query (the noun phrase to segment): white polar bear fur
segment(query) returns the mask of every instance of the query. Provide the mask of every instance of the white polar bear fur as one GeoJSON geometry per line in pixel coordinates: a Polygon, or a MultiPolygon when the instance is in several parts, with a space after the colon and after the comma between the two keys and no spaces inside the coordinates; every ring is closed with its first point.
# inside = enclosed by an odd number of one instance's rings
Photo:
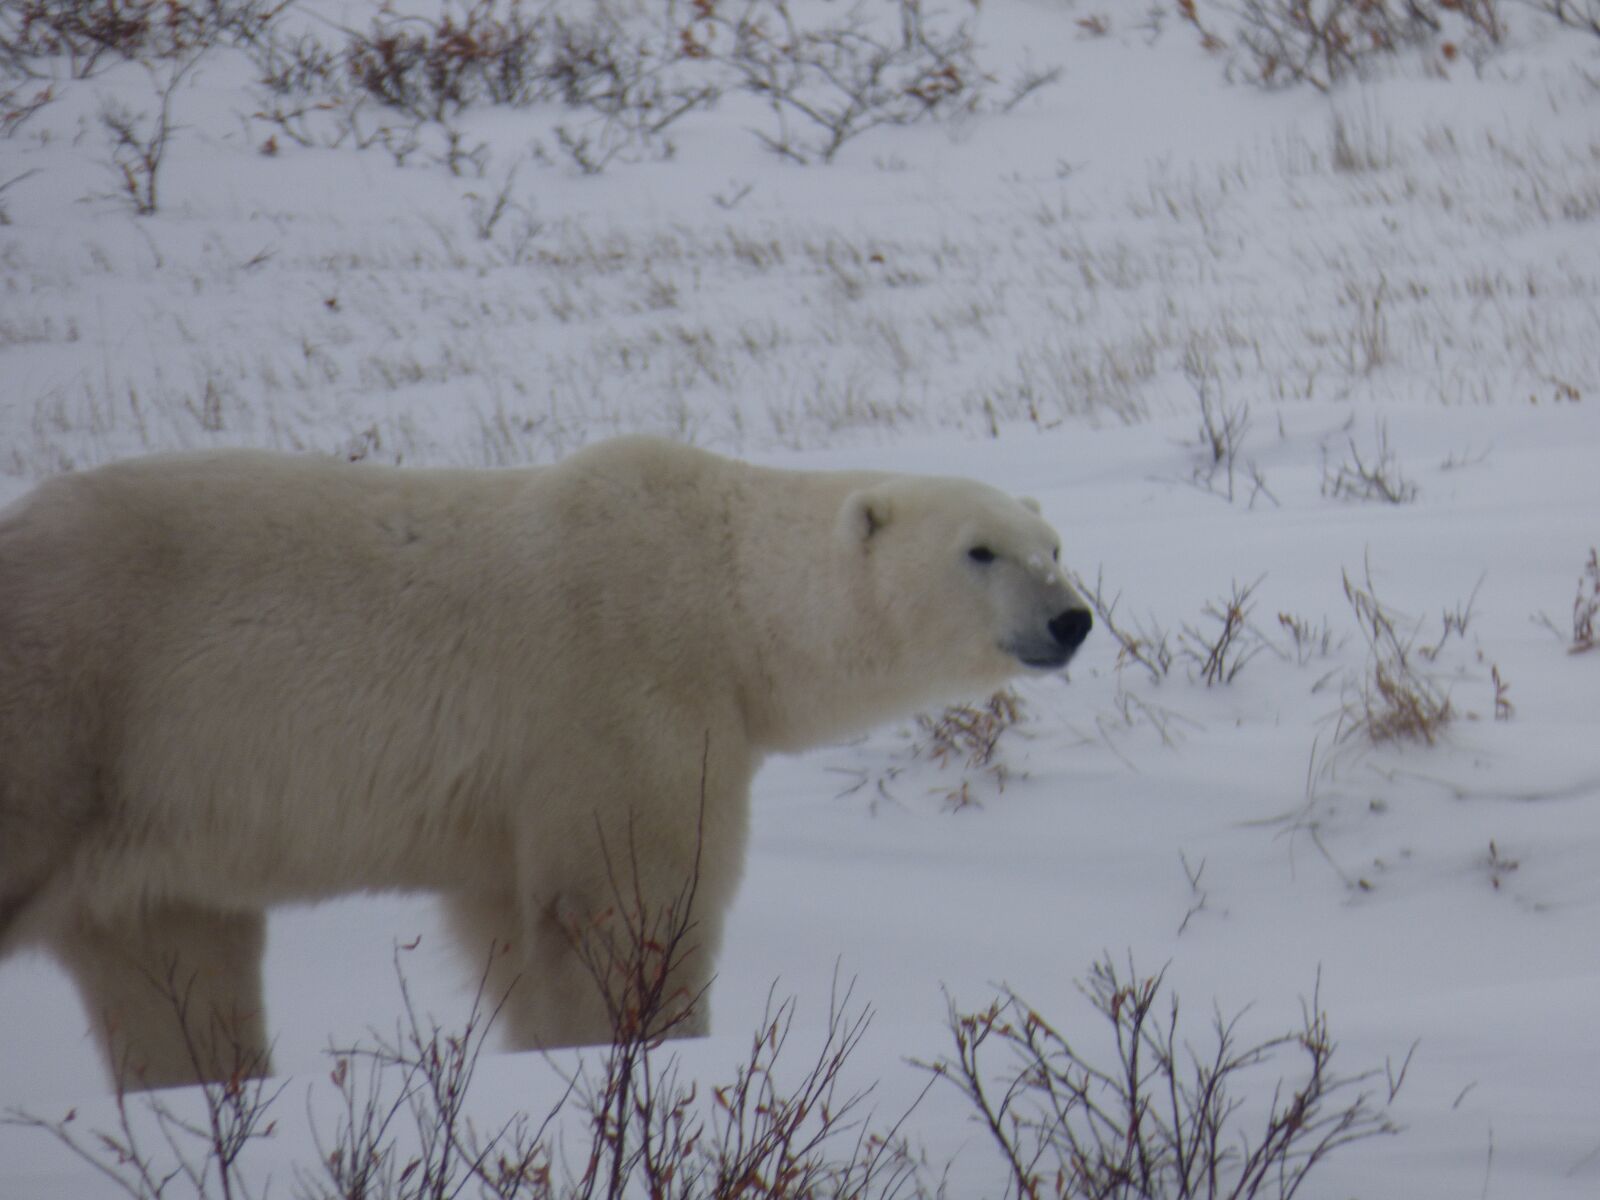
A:
{"type": "MultiPolygon", "coordinates": [[[[631,846],[643,902],[669,904],[698,865],[694,947],[677,972],[685,996],[703,992],[743,862],[751,776],[766,753],[808,747],[931,703],[993,688],[1025,666],[1061,666],[1089,627],[1082,603],[1052,563],[1059,541],[1033,507],[966,480],[764,469],[642,437],[599,444],[551,467],[491,472],[399,469],[245,451],[149,458],[51,480],[0,516],[0,953],[35,944],[57,955],[79,986],[108,1064],[124,1086],[155,1086],[229,1074],[217,1026],[267,1070],[259,965],[267,907],[370,889],[429,889],[443,894],[466,950],[503,946],[490,986],[513,988],[504,1019],[515,1047],[605,1042],[611,1031],[598,988],[575,954],[566,920],[606,910],[631,846]],[[195,1056],[151,978],[179,979],[200,1029],[195,1056]],[[1049,622],[1066,616],[1077,629],[1063,646],[1049,622]]],[[[703,999],[687,1032],[706,1029],[703,999]]]]}

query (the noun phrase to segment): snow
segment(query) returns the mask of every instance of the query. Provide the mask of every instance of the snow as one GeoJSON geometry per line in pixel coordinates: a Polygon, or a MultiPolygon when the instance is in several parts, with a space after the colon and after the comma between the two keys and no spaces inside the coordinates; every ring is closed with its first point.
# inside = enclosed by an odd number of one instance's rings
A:
{"type": "MultiPolygon", "coordinates": [[[[674,1048],[689,1075],[726,1079],[774,989],[798,1002],[797,1043],[819,1037],[835,970],[878,1015],[850,1070],[895,1115],[926,1082],[907,1062],[947,1052],[946,995],[976,1009],[1003,983],[1087,1038],[1094,1018],[1074,985],[1103,953],[1165,975],[1190,1012],[1241,1011],[1260,1037],[1291,1029],[1315,989],[1348,1073],[1413,1059],[1393,1110],[1405,1133],[1333,1156],[1313,1177],[1316,1196],[1578,1198],[1600,1191],[1600,752],[1600,654],[1568,654],[1571,600],[1600,527],[1600,41],[1517,10],[1505,45],[1448,60],[1435,43],[1330,91],[1245,85],[1167,7],[1159,28],[1113,9],[1106,37],[1085,36],[1085,5],[1017,0],[981,10],[983,60],[1008,79],[1025,61],[1064,72],[1009,114],[875,131],[847,144],[832,164],[801,167],[766,152],[748,130],[761,113],[736,96],[673,127],[676,153],[587,174],[530,147],[572,114],[473,108],[462,125],[489,149],[482,179],[351,147],[257,152],[269,135],[243,55],[219,50],[180,88],[159,213],[139,218],[117,197],[97,108],[106,96],[148,110],[152,80],[128,64],[77,82],[0,144],[0,501],[53,472],[160,449],[232,443],[481,467],[544,461],[615,431],[661,431],[766,463],[966,474],[1036,498],[1064,537],[1063,562],[1118,602],[1118,625],[1214,632],[1205,607],[1254,582],[1251,628],[1267,644],[1227,686],[1206,687],[1182,651],[1162,681],[1119,659],[1102,621],[1065,679],[1023,683],[1024,721],[1000,743],[1007,779],[917,757],[913,722],[767,766],[756,780],[750,854],[711,995],[714,1037],[674,1048]],[[1372,667],[1343,585],[1347,577],[1394,611],[1457,714],[1436,744],[1364,745],[1339,719],[1372,667]],[[1417,497],[1400,505],[1330,496],[1324,481],[1355,452],[1374,463],[1381,438],[1417,497]],[[1247,412],[1230,499],[1197,440],[1198,390],[1247,412]],[[483,238],[473,214],[507,182],[513,209],[483,238]],[[1280,613],[1329,633],[1300,663],[1280,613]],[[966,778],[978,803],[952,811],[945,797],[966,778]],[[1466,630],[1441,641],[1445,613],[1466,614],[1466,630]]],[[[427,897],[373,897],[275,913],[266,965],[283,1128],[251,1161],[280,1194],[313,1158],[304,1100],[330,1104],[325,1048],[394,1027],[396,942],[418,997],[445,1022],[465,1015],[473,973],[449,948],[427,897]]],[[[47,959],[15,956],[0,967],[0,1107],[105,1124],[115,1118],[75,994],[47,959]]],[[[907,1122],[957,1196],[999,1195],[1004,1175],[952,1089],[937,1088],[907,1122]]],[[[116,1188],[37,1131],[0,1125],[0,1195],[92,1197],[116,1188]]],[[[503,1113],[559,1094],[553,1063],[498,1053],[484,1062],[474,1111],[503,1113]]],[[[365,6],[327,2],[290,12],[316,29],[320,15],[364,25],[365,6]]]]}

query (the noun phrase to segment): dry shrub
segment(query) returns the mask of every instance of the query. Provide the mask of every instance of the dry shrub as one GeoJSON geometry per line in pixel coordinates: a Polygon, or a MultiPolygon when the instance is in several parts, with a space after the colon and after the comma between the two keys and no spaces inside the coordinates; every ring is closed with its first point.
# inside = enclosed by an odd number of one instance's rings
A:
{"type": "Polygon", "coordinates": [[[0,12],[0,52],[13,61],[47,58],[66,58],[73,78],[86,78],[116,61],[150,61],[188,57],[217,45],[249,43],[259,38],[291,0],[9,0],[0,12]]]}
{"type": "Polygon", "coordinates": [[[177,127],[173,115],[174,98],[199,58],[191,58],[172,65],[166,70],[165,77],[156,79],[157,105],[155,113],[135,112],[111,100],[102,103],[98,118],[109,137],[112,170],[117,182],[116,196],[126,201],[137,215],[146,216],[156,213],[159,207],[161,170],[177,127]]]}
{"type": "Polygon", "coordinates": [[[380,102],[427,120],[442,120],[484,97],[515,99],[521,82],[517,66],[531,64],[536,46],[534,28],[524,20],[516,2],[502,13],[496,0],[476,0],[455,11],[448,7],[433,21],[402,17],[383,9],[373,19],[369,32],[351,32],[343,54],[350,80],[380,102]]]}
{"type": "Polygon", "coordinates": [[[191,1004],[194,977],[182,978],[175,964],[149,983],[177,1019],[197,1087],[194,1098],[143,1090],[124,1063],[118,1068],[114,1128],[86,1129],[72,1109],[56,1121],[9,1109],[0,1121],[43,1131],[135,1200],[152,1200],[181,1190],[198,1198],[217,1197],[227,1200],[252,1196],[242,1156],[253,1143],[273,1137],[277,1125],[270,1113],[284,1086],[265,1077],[265,1062],[260,1052],[249,1049],[235,1024],[213,1012],[196,1013],[191,1004]]]}
{"type": "MultiPolygon", "coordinates": [[[[357,91],[420,120],[443,121],[478,103],[519,107],[552,101],[613,116],[631,110],[650,113],[660,123],[667,108],[710,100],[713,93],[703,88],[689,88],[681,95],[668,95],[667,69],[675,59],[666,30],[624,23],[603,3],[582,21],[564,17],[544,7],[531,15],[518,0],[451,0],[434,19],[424,20],[381,10],[366,33],[351,32],[341,54],[347,79],[357,91]]],[[[329,86],[335,55],[309,45],[298,56],[319,67],[305,74],[329,86]]]]}
{"type": "MultiPolygon", "coordinates": [[[[215,46],[243,46],[255,61],[262,90],[256,118],[273,125],[262,152],[276,155],[282,138],[310,147],[383,147],[401,166],[419,156],[457,173],[484,174],[488,146],[472,144],[455,122],[473,106],[560,105],[576,115],[532,147],[535,160],[551,162],[557,149],[585,173],[598,173],[614,161],[673,155],[669,126],[731,92],[757,96],[766,114],[750,130],[767,148],[799,162],[830,162],[845,144],[874,128],[1009,109],[1059,75],[1055,70],[1026,70],[1005,96],[989,100],[994,80],[980,67],[969,21],[924,13],[923,0],[797,8],[787,0],[696,0],[688,5],[640,6],[601,0],[578,9],[521,0],[444,0],[429,16],[405,15],[382,3],[363,30],[286,35],[276,19],[294,0],[17,0],[0,6],[0,79],[29,80],[53,73],[44,60],[64,58],[77,79],[117,62],[193,61],[215,46]]],[[[12,82],[0,88],[0,133],[11,131],[54,94],[12,82]]]]}
{"type": "MultiPolygon", "coordinates": [[[[674,1024],[676,1006],[633,1014],[609,1047],[581,1060],[565,1091],[537,1123],[524,1111],[486,1127],[467,1113],[467,1098],[499,1008],[482,978],[464,1026],[451,1031],[417,1013],[400,957],[416,943],[395,952],[404,1012],[394,1037],[332,1051],[337,1113],[328,1120],[308,1101],[319,1162],[296,1173],[295,1193],[311,1200],[435,1200],[467,1194],[506,1200],[583,1200],[641,1195],[677,1200],[874,1200],[933,1195],[901,1129],[910,1112],[886,1128],[874,1128],[866,1108],[873,1088],[849,1086],[845,1069],[872,1019],[835,980],[818,1050],[792,1070],[786,1065],[796,1006],[771,999],[730,1081],[701,1091],[660,1055],[659,1033],[674,1024]],[[577,1137],[562,1137],[561,1117],[576,1116],[577,1137]]],[[[1163,977],[1122,976],[1109,958],[1095,965],[1082,990],[1114,1035],[1114,1058],[1102,1064],[1081,1053],[1056,1025],[1009,988],[979,1013],[949,1009],[954,1055],[920,1065],[955,1086],[969,1099],[1008,1164],[1007,1196],[1141,1199],[1293,1197],[1320,1162],[1342,1147],[1397,1132],[1387,1114],[1410,1064],[1348,1077],[1333,1070],[1335,1044],[1315,993],[1299,1029],[1252,1045],[1240,1042],[1238,1018],[1213,1017],[1210,1048],[1200,1050],[1180,1026],[1178,997],[1159,1007],[1163,977]],[[1270,1099],[1253,1127],[1243,1118],[1245,1089],[1270,1099]],[[1260,1077],[1287,1054],[1301,1063],[1291,1076],[1260,1077]]],[[[200,1090],[200,1119],[189,1117],[182,1096],[119,1097],[114,1130],[79,1130],[73,1112],[56,1122],[14,1113],[6,1121],[47,1131],[131,1198],[146,1200],[173,1192],[226,1199],[268,1194],[271,1183],[246,1171],[241,1151],[276,1132],[270,1113],[282,1089],[242,1071],[200,1090]]],[[[693,925],[665,913],[648,927],[687,936],[693,925]]],[[[1491,846],[1491,871],[1516,869],[1491,846]]],[[[652,962],[670,949],[650,947],[652,962]]]]}
{"type": "Polygon", "coordinates": [[[1439,30],[1439,20],[1434,5],[1404,0],[1242,0],[1239,40],[1249,56],[1246,72],[1254,81],[1266,85],[1307,82],[1324,90],[1347,76],[1358,73],[1371,57],[1420,43],[1439,30]]]}
{"type": "Polygon", "coordinates": [[[920,1194],[916,1184],[917,1167],[896,1126],[884,1131],[869,1131],[861,1125],[871,1088],[845,1091],[841,1085],[844,1066],[866,1032],[871,1016],[866,1010],[852,1010],[849,988],[841,996],[835,979],[822,1045],[795,1087],[781,1087],[775,1074],[776,1063],[789,1039],[795,1012],[793,1000],[775,1006],[771,995],[748,1052],[730,1084],[712,1089],[713,1108],[708,1140],[711,1151],[706,1160],[706,1187],[685,1194],[744,1200],[814,1197],[847,1200],[894,1196],[908,1189],[920,1194]],[[846,1137],[853,1141],[849,1154],[831,1154],[831,1144],[846,1137]]]}
{"type": "Polygon", "coordinates": [[[1553,17],[1561,23],[1572,28],[1585,30],[1600,37],[1600,0],[1526,0],[1532,7],[1553,17]]]}
{"type": "Polygon", "coordinates": [[[776,125],[772,132],[755,131],[767,148],[796,161],[831,161],[846,142],[881,125],[903,125],[974,110],[988,80],[976,62],[976,42],[964,21],[942,30],[927,22],[921,0],[897,0],[898,35],[884,32],[863,5],[855,5],[838,20],[819,25],[798,18],[787,0],[751,0],[725,5],[715,0],[697,0],[705,40],[695,43],[706,58],[729,66],[743,88],[767,100],[776,125]],[[723,8],[738,10],[730,17],[723,8]]]}
{"type": "Polygon", "coordinates": [[[1202,614],[1215,623],[1216,628],[1208,633],[1186,624],[1180,632],[1180,650],[1197,668],[1206,686],[1231,683],[1246,664],[1269,644],[1250,624],[1248,618],[1254,606],[1254,593],[1261,581],[1260,577],[1254,582],[1242,587],[1235,581],[1229,596],[1217,601],[1208,602],[1202,614]]]}
{"type": "MultiPolygon", "coordinates": [[[[1229,43],[1216,32],[1218,20],[1232,21],[1233,39],[1239,50],[1231,68],[1251,83],[1270,88],[1305,83],[1326,91],[1347,78],[1359,77],[1376,62],[1407,48],[1436,44],[1446,59],[1456,58],[1464,41],[1479,49],[1499,45],[1506,34],[1498,0],[1178,0],[1179,15],[1195,28],[1207,50],[1221,50],[1229,43]]],[[[1570,0],[1542,0],[1543,4],[1572,8],[1570,0]]]]}
{"type": "MultiPolygon", "coordinates": [[[[261,115],[304,144],[385,142],[383,136],[356,128],[359,107],[369,100],[416,123],[446,123],[474,104],[510,105],[559,104],[583,118],[582,124],[556,126],[556,144],[584,173],[597,173],[619,157],[672,153],[663,133],[676,121],[732,92],[752,93],[765,103],[769,124],[751,129],[765,146],[798,162],[831,161],[844,144],[873,128],[956,116],[984,106],[990,79],[977,65],[975,40],[966,22],[935,22],[924,14],[921,0],[898,0],[891,13],[862,3],[795,14],[787,0],[700,0],[681,8],[633,10],[601,1],[581,15],[565,15],[548,6],[523,8],[520,0],[449,0],[438,17],[424,20],[381,10],[365,33],[348,33],[343,47],[330,49],[313,37],[264,41],[258,56],[270,95],[261,115]]],[[[1025,75],[998,106],[1003,112],[1055,76],[1047,71],[1025,75]]]]}
{"type": "Polygon", "coordinates": [[[1387,1112],[1403,1082],[1406,1068],[1343,1077],[1332,1069],[1335,1045],[1316,993],[1304,1008],[1302,1028],[1250,1046],[1239,1041],[1239,1018],[1213,1017],[1210,1049],[1201,1050],[1181,1028],[1178,997],[1158,1009],[1164,974],[1141,978],[1130,964],[1125,979],[1109,958],[1095,965],[1082,991],[1114,1035],[1115,1058],[1101,1063],[1085,1054],[1038,1010],[1008,988],[982,1011],[968,1013],[950,1006],[949,1028],[955,1043],[954,1055],[924,1066],[962,1091],[1004,1157],[1008,1170],[1004,1196],[1027,1200],[1115,1197],[1124,1200],[1291,1198],[1331,1152],[1397,1131],[1387,1112]],[[1299,1052],[1298,1075],[1272,1083],[1266,1116],[1253,1128],[1247,1125],[1239,1092],[1283,1055],[1299,1052]]]}

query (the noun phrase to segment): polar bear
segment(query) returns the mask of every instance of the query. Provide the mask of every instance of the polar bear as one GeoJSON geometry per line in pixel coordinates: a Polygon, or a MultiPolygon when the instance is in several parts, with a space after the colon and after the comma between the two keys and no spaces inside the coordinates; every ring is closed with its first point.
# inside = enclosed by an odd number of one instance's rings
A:
{"type": "MultiPolygon", "coordinates": [[[[416,889],[440,892],[464,947],[493,955],[490,987],[510,992],[502,1021],[515,1048],[553,1047],[610,1040],[605,1000],[573,934],[625,895],[663,908],[693,894],[693,940],[672,963],[672,994],[702,998],[744,858],[751,778],[764,755],[814,746],[921,706],[993,688],[1019,672],[1061,669],[1091,630],[1091,614],[1057,567],[1059,539],[1034,506],[972,481],[761,468],[668,442],[628,437],[587,448],[554,466],[502,471],[414,470],[245,451],[146,458],[48,481],[0,516],[0,954],[31,944],[56,955],[77,985],[118,1086],[149,1087],[269,1070],[260,973],[266,908],[363,890],[416,889]],[[188,1029],[154,983],[177,981],[188,1029]]],[[[707,1029],[703,997],[677,1033],[707,1029]]]]}

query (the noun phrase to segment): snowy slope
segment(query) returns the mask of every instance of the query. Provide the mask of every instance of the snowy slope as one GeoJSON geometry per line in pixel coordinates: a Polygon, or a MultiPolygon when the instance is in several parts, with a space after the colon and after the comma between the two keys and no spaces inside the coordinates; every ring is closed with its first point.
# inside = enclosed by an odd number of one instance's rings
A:
{"type": "MultiPolygon", "coordinates": [[[[978,1008],[1005,982],[1069,1029],[1094,1020],[1074,985],[1103,953],[1165,976],[1203,1026],[1214,1003],[1261,1038],[1294,1027],[1315,988],[1348,1073],[1413,1059],[1393,1112],[1407,1132],[1333,1156],[1307,1186],[1314,1196],[1573,1198],[1600,1194],[1600,653],[1570,655],[1573,598],[1600,522],[1600,40],[1517,9],[1503,44],[1447,55],[1443,35],[1331,90],[1252,87],[1167,6],[1013,0],[969,12],[997,93],[1028,64],[1062,71],[1014,109],[864,133],[827,164],[801,166],[762,149],[763,106],[737,94],[672,126],[673,149],[585,174],[558,149],[556,127],[582,124],[558,106],[469,108],[457,126],[481,154],[458,175],[418,153],[302,147],[273,131],[243,52],[217,50],[180,82],[158,213],[138,217],[118,194],[100,112],[109,101],[151,112],[157,79],[130,63],[78,81],[54,63],[56,98],[0,143],[0,500],[53,472],[161,448],[246,444],[402,461],[493,466],[551,459],[586,441],[628,429],[662,432],[773,464],[968,474],[1036,498],[1064,536],[1064,560],[1117,604],[1117,625],[1164,632],[1175,657],[1164,679],[1123,660],[1103,621],[1066,679],[1026,684],[1023,721],[1000,742],[1007,777],[928,761],[912,723],[766,767],[757,780],[751,852],[712,994],[714,1038],[679,1050],[687,1073],[725,1079],[773,989],[798,999],[797,1043],[818,1036],[835,970],[878,1015],[850,1070],[895,1115],[925,1082],[905,1060],[946,1053],[945,994],[978,1008]],[[1345,578],[1388,605],[1455,714],[1436,743],[1371,746],[1342,720],[1373,671],[1345,578]],[[1230,684],[1207,687],[1186,647],[1217,629],[1205,608],[1252,584],[1247,661],[1230,684]],[[1358,458],[1415,490],[1398,505],[1340,494],[1333,481],[1358,458]],[[1232,473],[1201,445],[1201,397],[1238,422],[1232,473]],[[966,780],[977,803],[953,811],[945,796],[966,780]],[[1301,652],[1281,614],[1318,634],[1301,652]],[[504,194],[507,210],[485,231],[483,205],[504,194]]],[[[280,1195],[316,1153],[301,1113],[328,1100],[324,1048],[394,1024],[396,941],[418,997],[446,1022],[465,1013],[473,971],[448,950],[426,897],[356,899],[274,916],[268,962],[269,1015],[287,1085],[276,1138],[255,1148],[252,1169],[280,1195]]],[[[104,1123],[113,1115],[74,994],[45,959],[0,965],[0,1107],[104,1123]]],[[[1004,1173],[951,1089],[935,1089],[906,1125],[957,1196],[1000,1195],[1004,1173]]],[[[38,1131],[0,1125],[0,1197],[119,1194],[38,1131]]],[[[484,1115],[547,1102],[560,1088],[551,1063],[510,1054],[487,1061],[473,1102],[484,1115]]],[[[366,26],[369,5],[299,4],[282,18],[312,32],[366,26]]]]}

